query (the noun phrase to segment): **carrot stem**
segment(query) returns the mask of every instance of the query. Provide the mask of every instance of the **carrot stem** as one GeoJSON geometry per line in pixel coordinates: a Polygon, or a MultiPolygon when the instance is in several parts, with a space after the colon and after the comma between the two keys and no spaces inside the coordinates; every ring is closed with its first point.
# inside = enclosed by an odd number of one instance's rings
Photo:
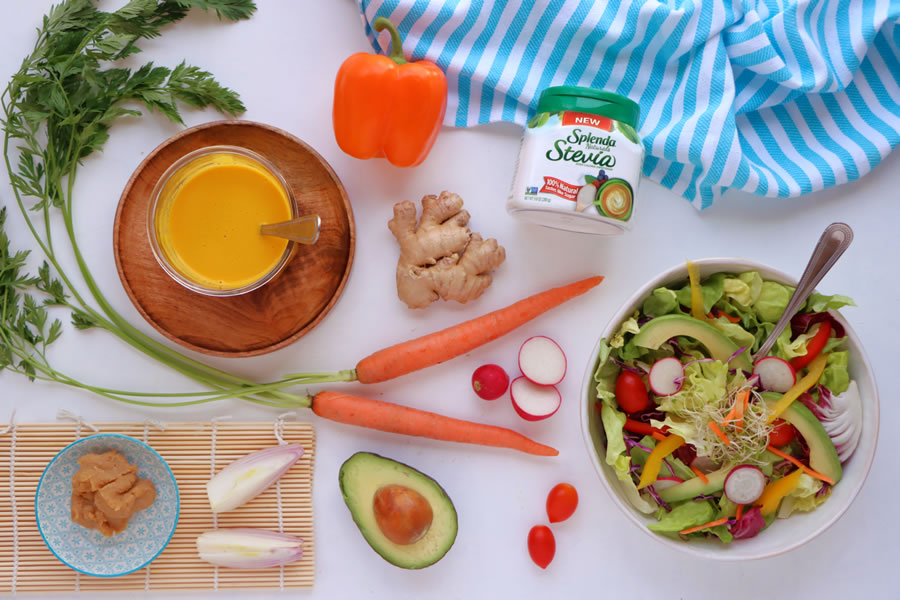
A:
{"type": "Polygon", "coordinates": [[[728,517],[724,517],[707,523],[693,527],[682,530],[678,533],[684,535],[696,532],[701,530],[718,526],[727,523],[729,519],[728,517]]]}
{"type": "Polygon", "coordinates": [[[777,449],[773,445],[768,445],[767,450],[780,457],[787,460],[802,470],[807,474],[811,476],[819,479],[834,486],[835,481],[831,478],[820,473],[812,469],[794,457],[777,449]]]}
{"type": "Polygon", "coordinates": [[[564,286],[545,291],[488,314],[433,333],[380,350],[361,360],[356,367],[357,379],[362,383],[377,383],[395,378],[448,360],[471,351],[506,334],[551,309],[590,290],[603,280],[603,276],[595,276],[564,286]]]}
{"type": "Polygon", "coordinates": [[[543,456],[558,456],[558,450],[534,441],[512,430],[453,418],[392,403],[330,391],[321,391],[311,398],[313,412],[320,417],[341,423],[387,432],[453,442],[508,448],[531,454],[543,456]]]}
{"type": "Polygon", "coordinates": [[[710,420],[708,423],[708,425],[713,432],[727,445],[731,444],[730,440],[724,433],[720,428],[714,421],[710,420]]]}

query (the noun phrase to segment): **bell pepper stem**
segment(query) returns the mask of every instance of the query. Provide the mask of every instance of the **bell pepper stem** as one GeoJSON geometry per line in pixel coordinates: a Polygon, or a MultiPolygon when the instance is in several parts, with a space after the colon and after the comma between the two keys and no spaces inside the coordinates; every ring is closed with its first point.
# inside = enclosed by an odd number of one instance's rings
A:
{"type": "Polygon", "coordinates": [[[389,56],[396,64],[401,65],[409,62],[403,57],[402,40],[398,31],[392,22],[385,17],[377,17],[373,23],[373,28],[376,32],[380,32],[386,29],[390,33],[392,44],[391,52],[389,56]]]}

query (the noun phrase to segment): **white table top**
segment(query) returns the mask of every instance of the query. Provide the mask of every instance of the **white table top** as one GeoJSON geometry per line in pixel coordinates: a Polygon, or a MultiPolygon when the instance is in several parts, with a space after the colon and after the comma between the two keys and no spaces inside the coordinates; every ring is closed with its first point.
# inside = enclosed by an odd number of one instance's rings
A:
{"type": "MultiPolygon", "coordinates": [[[[843,311],[865,344],[882,389],[882,422],[892,424],[899,416],[892,381],[900,287],[897,276],[900,158],[897,152],[861,181],[792,200],[765,199],[732,192],[702,215],[676,195],[647,180],[641,185],[637,229],[620,237],[606,238],[571,234],[518,223],[504,211],[521,130],[505,124],[466,130],[444,128],[426,163],[414,169],[400,170],[380,160],[362,162],[344,155],[335,144],[330,119],[334,74],[352,52],[369,51],[354,1],[266,2],[250,21],[220,26],[201,12],[170,28],[162,38],[143,42],[139,59],[172,66],[185,59],[214,73],[223,83],[239,91],[248,108],[244,118],[269,123],[298,135],[318,150],[341,177],[354,207],[358,244],[352,273],[340,301],[316,329],[289,347],[259,358],[209,361],[260,381],[298,370],[346,369],[375,349],[493,310],[537,291],[599,272],[608,278],[594,292],[540,318],[507,337],[449,363],[375,387],[348,385],[343,389],[464,418],[510,427],[560,449],[558,459],[541,459],[507,451],[416,440],[332,424],[306,414],[317,426],[318,446],[314,493],[318,577],[309,598],[369,598],[608,597],[709,599],[883,597],[894,578],[900,547],[900,524],[891,513],[896,503],[893,457],[900,453],[900,437],[884,435],[869,479],[854,504],[833,527],[802,548],[777,558],[747,563],[709,563],[665,548],[637,529],[614,507],[589,461],[580,432],[578,404],[583,371],[601,328],[631,292],[659,271],[685,259],[712,256],[747,256],[799,276],[824,225],[837,220],[849,222],[857,234],[853,245],[819,287],[825,292],[850,294],[860,307],[843,311]],[[373,451],[410,464],[437,479],[453,499],[461,522],[456,544],[441,562],[423,571],[406,571],[387,564],[365,544],[342,501],[336,480],[340,463],[359,449],[373,451]],[[397,246],[386,226],[394,202],[448,189],[464,197],[475,229],[505,245],[508,257],[484,297],[465,305],[437,304],[424,311],[410,311],[395,298],[394,275],[397,246]],[[566,351],[571,369],[560,388],[564,398],[561,410],[547,422],[525,423],[506,401],[482,402],[471,393],[469,378],[477,365],[496,361],[513,373],[518,344],[534,333],[552,335],[566,351]],[[545,522],[544,503],[547,491],[560,480],[576,484],[582,502],[572,519],[554,527],[558,553],[546,572],[531,564],[524,541],[531,526],[545,522]]],[[[76,187],[76,227],[92,270],[117,309],[145,331],[156,334],[131,305],[116,274],[110,243],[115,209],[121,190],[136,165],[151,149],[181,128],[154,116],[117,123],[103,153],[86,160],[76,187]]],[[[242,419],[272,419],[276,413],[235,400],[199,409],[139,410],[56,385],[33,383],[7,372],[0,374],[0,421],[16,408],[18,421],[52,421],[61,407],[93,420],[204,420],[226,413],[242,419]]],[[[68,327],[51,354],[54,363],[84,380],[137,389],[184,390],[191,384],[100,331],[78,332],[68,327]]],[[[0,25],[0,80],[7,80],[30,47],[47,2],[9,2],[0,25]]],[[[35,247],[13,207],[8,227],[15,247],[35,247]]],[[[217,114],[184,110],[189,126],[216,119],[217,114]]],[[[0,203],[11,206],[12,196],[5,170],[0,175],[0,203]]]]}

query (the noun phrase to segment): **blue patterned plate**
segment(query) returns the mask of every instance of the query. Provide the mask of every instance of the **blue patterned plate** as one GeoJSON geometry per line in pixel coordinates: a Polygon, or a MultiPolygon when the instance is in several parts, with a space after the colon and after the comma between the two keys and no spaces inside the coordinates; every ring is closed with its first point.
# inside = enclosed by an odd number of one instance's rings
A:
{"type": "Polygon", "coordinates": [[[127,574],[143,568],[158,556],[169,542],[176,528],[180,505],[177,485],[173,473],[159,454],[148,445],[133,438],[117,434],[98,434],[77,441],[63,449],[47,466],[38,485],[35,500],[36,521],[44,541],[53,554],[69,567],[84,574],[100,577],[114,577],[127,574]],[[139,477],[151,479],[156,489],[156,499],[150,507],[135,514],[129,522],[126,531],[107,538],[96,530],[90,530],[71,521],[72,478],[78,469],[78,459],[89,453],[117,450],[131,463],[137,465],[139,477]]]}

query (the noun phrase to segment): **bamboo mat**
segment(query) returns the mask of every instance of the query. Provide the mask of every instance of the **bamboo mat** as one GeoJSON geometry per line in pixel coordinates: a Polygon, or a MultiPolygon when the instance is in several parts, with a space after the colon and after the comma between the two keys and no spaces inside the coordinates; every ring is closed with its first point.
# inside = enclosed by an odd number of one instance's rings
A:
{"type": "Polygon", "coordinates": [[[275,422],[137,423],[87,423],[77,418],[75,423],[57,423],[0,425],[0,593],[178,590],[301,589],[313,587],[315,553],[313,527],[312,485],[315,445],[314,429],[310,423],[275,422]],[[121,433],[149,443],[167,461],[177,480],[181,504],[180,516],[175,533],[167,548],[149,566],[134,573],[116,578],[97,578],[80,574],[63,565],[46,547],[35,523],[34,500],[36,487],[44,469],[55,454],[70,443],[93,432],[121,433]],[[246,505],[213,518],[204,489],[210,475],[246,453],[279,444],[279,437],[287,443],[303,443],[304,455],[277,484],[246,505]],[[285,567],[260,570],[239,570],[214,567],[196,557],[195,536],[217,527],[253,527],[294,534],[304,539],[303,559],[285,567]]]}

